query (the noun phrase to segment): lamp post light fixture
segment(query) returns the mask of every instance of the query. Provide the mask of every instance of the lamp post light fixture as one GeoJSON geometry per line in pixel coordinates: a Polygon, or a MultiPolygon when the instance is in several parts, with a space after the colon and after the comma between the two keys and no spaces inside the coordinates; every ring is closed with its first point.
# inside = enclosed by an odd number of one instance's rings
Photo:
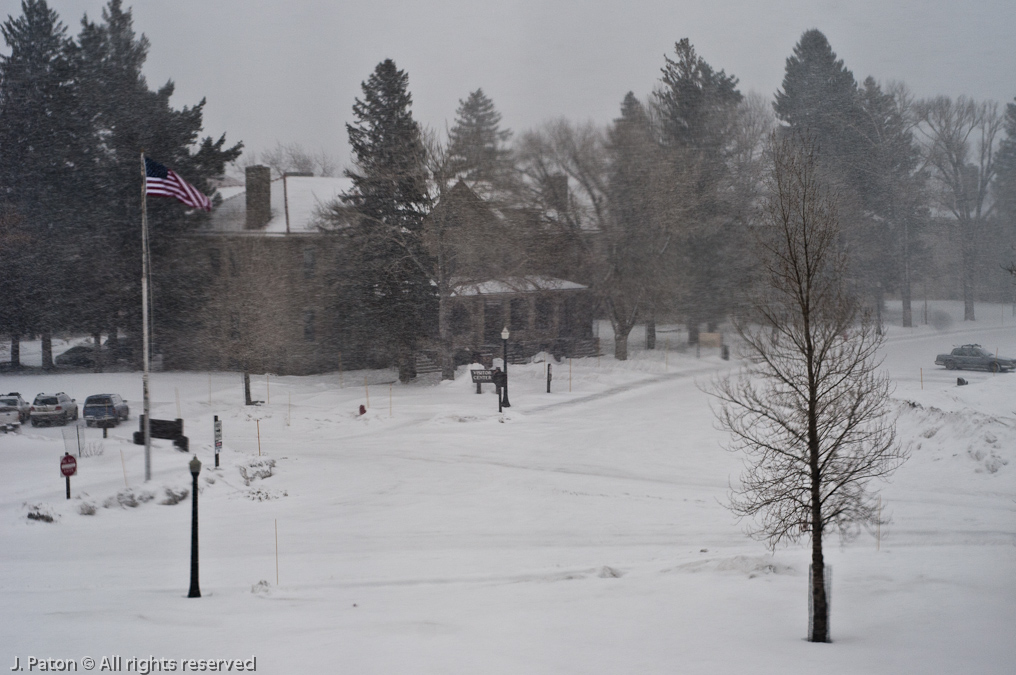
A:
{"type": "Polygon", "coordinates": [[[188,463],[192,477],[192,513],[191,546],[190,586],[188,598],[202,597],[199,586],[198,559],[198,477],[201,467],[201,463],[196,456],[188,463]]]}
{"type": "Polygon", "coordinates": [[[505,378],[502,396],[502,406],[505,408],[510,407],[508,395],[508,347],[507,343],[509,336],[509,332],[506,326],[502,330],[501,335],[503,342],[503,356],[504,374],[505,378]]]}

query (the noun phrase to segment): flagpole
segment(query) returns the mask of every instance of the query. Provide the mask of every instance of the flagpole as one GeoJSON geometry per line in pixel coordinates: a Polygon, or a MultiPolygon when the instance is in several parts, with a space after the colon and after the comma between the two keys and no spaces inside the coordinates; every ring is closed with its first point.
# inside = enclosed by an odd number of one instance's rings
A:
{"type": "Polygon", "coordinates": [[[143,149],[140,156],[142,183],[141,189],[142,199],[142,277],[141,281],[143,326],[142,334],[143,340],[143,428],[145,451],[145,482],[149,481],[151,477],[151,450],[149,380],[149,336],[148,313],[148,237],[146,199],[147,195],[147,179],[144,153],[143,149]]]}

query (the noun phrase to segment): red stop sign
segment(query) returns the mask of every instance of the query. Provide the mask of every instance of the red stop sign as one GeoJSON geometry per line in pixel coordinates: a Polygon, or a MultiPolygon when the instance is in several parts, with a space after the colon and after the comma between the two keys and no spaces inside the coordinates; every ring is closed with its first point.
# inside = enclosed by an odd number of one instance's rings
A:
{"type": "Polygon", "coordinates": [[[61,458],[60,465],[60,469],[63,476],[68,477],[72,476],[76,474],[77,463],[75,458],[67,453],[61,458]]]}

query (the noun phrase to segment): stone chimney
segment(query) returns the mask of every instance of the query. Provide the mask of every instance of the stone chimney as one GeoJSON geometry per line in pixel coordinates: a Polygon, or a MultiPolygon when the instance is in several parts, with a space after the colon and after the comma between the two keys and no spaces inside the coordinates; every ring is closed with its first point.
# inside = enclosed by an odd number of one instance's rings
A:
{"type": "Polygon", "coordinates": [[[271,180],[270,168],[265,166],[248,166],[245,171],[246,187],[246,229],[259,229],[268,223],[271,218],[271,180]]]}

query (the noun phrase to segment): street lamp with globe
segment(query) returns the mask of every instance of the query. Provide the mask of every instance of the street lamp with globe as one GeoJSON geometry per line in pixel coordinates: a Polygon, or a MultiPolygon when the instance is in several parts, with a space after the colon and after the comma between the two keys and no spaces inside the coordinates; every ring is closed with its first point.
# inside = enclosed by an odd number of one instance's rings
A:
{"type": "Polygon", "coordinates": [[[198,561],[198,477],[201,467],[201,463],[196,456],[188,463],[192,477],[192,516],[191,549],[191,561],[189,598],[202,597],[199,586],[198,561]]]}

